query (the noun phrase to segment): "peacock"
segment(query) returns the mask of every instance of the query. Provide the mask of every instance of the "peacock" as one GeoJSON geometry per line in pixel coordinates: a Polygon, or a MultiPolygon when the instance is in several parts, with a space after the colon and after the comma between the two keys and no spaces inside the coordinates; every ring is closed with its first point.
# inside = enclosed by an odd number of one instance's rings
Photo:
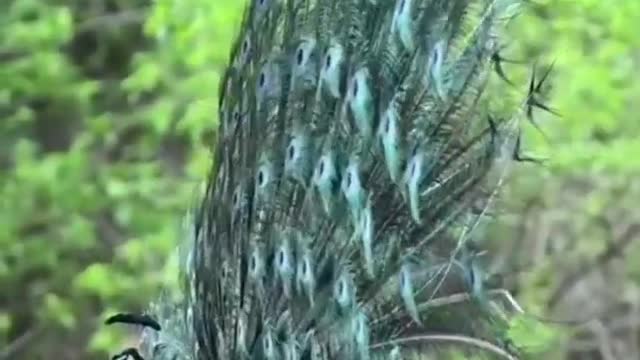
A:
{"type": "Polygon", "coordinates": [[[550,71],[532,76],[526,93],[512,105],[492,110],[500,95],[488,85],[494,74],[505,80],[503,89],[515,89],[505,73],[503,29],[526,6],[526,0],[253,0],[248,4],[220,86],[217,139],[214,145],[212,167],[199,201],[187,217],[184,236],[179,245],[182,297],[178,300],[159,295],[145,314],[122,313],[106,321],[142,325],[141,344],[113,357],[125,359],[216,359],[311,360],[342,359],[436,359],[449,348],[495,358],[516,359],[520,351],[508,337],[509,319],[522,311],[507,290],[492,286],[478,229],[494,217],[493,206],[508,172],[516,162],[539,160],[522,154],[520,130],[536,109],[554,111],[543,102],[542,89],[550,71]]]}

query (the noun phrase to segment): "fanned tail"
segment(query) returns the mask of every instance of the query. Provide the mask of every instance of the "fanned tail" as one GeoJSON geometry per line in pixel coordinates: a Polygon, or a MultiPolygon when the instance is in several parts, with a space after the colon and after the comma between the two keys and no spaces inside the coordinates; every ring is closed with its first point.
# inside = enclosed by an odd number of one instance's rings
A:
{"type": "Polygon", "coordinates": [[[448,344],[511,359],[504,334],[510,311],[493,299],[501,294],[486,287],[481,258],[473,237],[513,160],[518,160],[520,123],[531,103],[530,96],[510,116],[496,117],[489,108],[492,98],[486,86],[500,49],[500,28],[517,13],[521,0],[472,1],[416,0],[255,0],[249,5],[220,90],[220,126],[211,174],[200,205],[194,212],[184,265],[185,299],[170,309],[155,309],[164,334],[149,336],[144,353],[154,359],[176,358],[195,359],[408,359],[429,354],[448,344]]]}

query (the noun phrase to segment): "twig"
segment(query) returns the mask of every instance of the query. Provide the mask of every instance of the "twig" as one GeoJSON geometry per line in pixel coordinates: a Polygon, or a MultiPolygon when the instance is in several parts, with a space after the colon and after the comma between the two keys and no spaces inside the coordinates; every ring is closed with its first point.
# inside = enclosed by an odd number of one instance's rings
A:
{"type": "Polygon", "coordinates": [[[16,355],[20,352],[26,347],[41,333],[42,329],[41,327],[37,327],[28,330],[21,335],[17,338],[0,352],[0,360],[6,360],[16,358],[16,355]]]}
{"type": "MultiPolygon", "coordinates": [[[[467,292],[461,292],[433,299],[417,304],[418,311],[423,311],[429,309],[445,306],[456,304],[469,301],[473,298],[467,292]]],[[[507,289],[492,289],[487,291],[487,296],[492,297],[503,297],[516,312],[520,314],[524,314],[524,310],[513,297],[507,289]]],[[[396,309],[393,311],[376,319],[373,323],[374,324],[382,322],[395,315],[399,311],[396,309]]]]}
{"type": "Polygon", "coordinates": [[[76,32],[84,32],[98,29],[106,27],[121,27],[134,24],[141,24],[146,18],[148,8],[144,8],[140,9],[137,9],[99,16],[87,19],[76,26],[76,32]]]}
{"type": "Polygon", "coordinates": [[[461,335],[437,334],[431,335],[421,335],[408,337],[397,339],[375,344],[370,347],[374,350],[401,344],[404,344],[412,342],[448,342],[461,343],[491,352],[504,358],[510,360],[517,360],[517,358],[513,356],[506,351],[491,343],[483,340],[461,335]]]}
{"type": "Polygon", "coordinates": [[[599,351],[602,356],[604,360],[615,360],[615,358],[609,337],[608,331],[600,321],[591,323],[590,327],[593,332],[596,336],[599,346],[599,351]]]}
{"type": "Polygon", "coordinates": [[[575,272],[564,279],[550,298],[548,302],[548,308],[552,308],[576,285],[584,278],[596,270],[602,267],[619,255],[635,240],[639,238],[640,228],[640,224],[632,224],[621,234],[618,241],[612,242],[607,246],[607,248],[592,261],[582,266],[575,272]]]}
{"type": "MultiPolygon", "coordinates": [[[[418,305],[419,310],[436,307],[444,306],[462,302],[469,301],[472,297],[467,293],[458,293],[443,297],[434,299],[418,305]]],[[[504,297],[507,301],[513,308],[518,313],[522,314],[525,312],[522,308],[511,295],[507,290],[503,289],[493,289],[486,292],[489,297],[500,296],[504,297]]]]}

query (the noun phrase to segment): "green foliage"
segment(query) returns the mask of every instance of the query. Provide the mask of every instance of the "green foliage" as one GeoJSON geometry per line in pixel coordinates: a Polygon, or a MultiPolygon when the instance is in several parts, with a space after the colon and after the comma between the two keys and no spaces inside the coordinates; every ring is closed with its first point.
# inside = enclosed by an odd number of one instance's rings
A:
{"type": "Polygon", "coordinates": [[[542,324],[539,320],[524,315],[518,317],[513,320],[508,335],[513,342],[529,356],[533,356],[543,354],[551,348],[559,344],[558,331],[542,324]]]}
{"type": "Polygon", "coordinates": [[[561,118],[543,117],[543,126],[552,140],[550,144],[543,142],[538,136],[536,144],[553,158],[553,169],[563,172],[599,171],[638,171],[640,164],[637,157],[627,155],[640,152],[640,123],[637,114],[640,109],[637,100],[640,90],[640,74],[635,70],[640,62],[637,50],[640,46],[640,41],[635,30],[640,19],[640,2],[629,0],[606,2],[591,0],[556,0],[536,2],[521,20],[514,30],[515,52],[525,58],[542,55],[547,64],[555,62],[552,91],[552,106],[562,114],[561,118]]]}
{"type": "Polygon", "coordinates": [[[205,131],[214,129],[218,68],[232,38],[227,32],[214,53],[200,34],[212,29],[231,29],[222,22],[235,21],[210,4],[207,9],[176,6],[186,17],[162,14],[162,2],[152,9],[148,1],[20,1],[3,2],[0,6],[0,23],[4,24],[0,40],[0,116],[0,232],[0,349],[34,330],[47,334],[43,340],[16,355],[27,357],[67,357],[66,347],[82,352],[88,342],[92,351],[107,351],[123,338],[106,331],[89,338],[105,309],[143,308],[151,295],[169,282],[163,268],[180,232],[181,217],[192,203],[194,187],[205,177],[210,161],[205,131]],[[187,27],[188,10],[205,16],[190,31],[187,27]],[[161,32],[172,37],[156,42],[161,32]],[[174,34],[166,28],[180,29],[174,34]]]}
{"type": "MultiPolygon", "coordinates": [[[[91,358],[125,340],[121,333],[97,327],[107,311],[141,308],[161,286],[169,284],[176,265],[164,267],[178,237],[181,217],[194,200],[193,190],[207,175],[212,134],[216,124],[218,80],[240,19],[243,1],[221,3],[207,0],[100,0],[96,1],[12,0],[0,3],[0,181],[0,350],[30,330],[45,333],[42,338],[17,354],[18,358],[70,358],[69,349],[83,354],[78,358],[91,358]]],[[[628,194],[640,169],[640,102],[640,61],[637,25],[640,20],[640,1],[556,0],[536,2],[511,30],[514,41],[504,53],[510,58],[539,59],[542,64],[556,63],[551,90],[552,104],[563,116],[536,115],[550,139],[549,143],[533,129],[527,130],[526,151],[546,154],[550,159],[546,174],[522,172],[514,185],[518,202],[536,198],[550,214],[549,226],[557,243],[581,239],[572,256],[580,259],[591,258],[605,247],[603,240],[611,235],[598,228],[597,217],[616,208],[614,219],[634,218],[637,205],[628,194]],[[587,178],[591,191],[576,191],[587,178]]],[[[541,313],[560,275],[551,261],[527,282],[521,298],[528,309],[541,313]]],[[[555,345],[557,331],[521,318],[511,331],[518,344],[543,351],[555,345]]],[[[526,82],[527,70],[511,64],[507,69],[518,83],[526,82]]],[[[624,273],[636,284],[640,278],[640,270],[631,261],[624,273]]],[[[501,232],[500,238],[519,236],[513,232],[501,232]]]]}

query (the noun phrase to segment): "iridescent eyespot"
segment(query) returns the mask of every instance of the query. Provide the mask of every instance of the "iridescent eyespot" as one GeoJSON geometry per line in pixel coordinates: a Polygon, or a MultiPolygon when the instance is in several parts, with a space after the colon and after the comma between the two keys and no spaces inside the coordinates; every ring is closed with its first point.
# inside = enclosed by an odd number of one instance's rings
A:
{"type": "Polygon", "coordinates": [[[289,146],[288,151],[288,155],[289,159],[293,159],[295,155],[295,147],[293,144],[289,146]]]}
{"type": "Polygon", "coordinates": [[[264,175],[262,170],[259,170],[257,178],[259,187],[260,186],[262,186],[264,181],[264,175]]]}
{"type": "Polygon", "coordinates": [[[267,337],[264,338],[263,343],[264,348],[267,353],[269,353],[271,350],[272,343],[271,342],[271,338],[267,336],[267,337]]]}
{"type": "Polygon", "coordinates": [[[237,207],[239,200],[239,196],[238,191],[236,191],[233,196],[232,201],[234,207],[237,207]]]}
{"type": "Polygon", "coordinates": [[[281,267],[283,265],[284,261],[284,251],[282,250],[280,250],[278,254],[278,263],[281,267]]]}
{"type": "Polygon", "coordinates": [[[242,48],[244,54],[245,53],[248,51],[249,43],[248,39],[245,39],[243,43],[243,44],[242,48]]]}
{"type": "Polygon", "coordinates": [[[418,150],[418,145],[416,144],[413,148],[411,154],[412,157],[416,155],[418,150]]]}
{"type": "Polygon", "coordinates": [[[297,52],[296,59],[298,65],[301,65],[303,61],[304,51],[302,48],[299,48],[297,52]]]}

